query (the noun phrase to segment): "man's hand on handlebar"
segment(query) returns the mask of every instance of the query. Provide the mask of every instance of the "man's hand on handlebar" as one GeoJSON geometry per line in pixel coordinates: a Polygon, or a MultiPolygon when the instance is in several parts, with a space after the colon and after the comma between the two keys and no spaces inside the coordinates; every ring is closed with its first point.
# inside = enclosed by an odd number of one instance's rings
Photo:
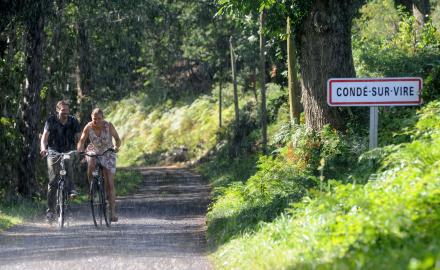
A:
{"type": "Polygon", "coordinates": [[[48,151],[46,149],[42,149],[41,151],[40,149],[40,156],[43,158],[47,156],[48,155],[48,151]]]}

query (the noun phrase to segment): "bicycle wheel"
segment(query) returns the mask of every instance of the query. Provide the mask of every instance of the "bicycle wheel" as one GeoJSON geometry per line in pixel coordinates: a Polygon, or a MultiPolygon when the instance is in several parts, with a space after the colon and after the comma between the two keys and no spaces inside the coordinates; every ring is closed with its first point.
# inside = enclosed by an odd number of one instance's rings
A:
{"type": "Polygon", "coordinates": [[[103,215],[105,222],[106,226],[109,227],[110,227],[111,222],[110,217],[110,209],[109,204],[106,199],[106,191],[103,179],[101,178],[100,180],[102,181],[99,186],[101,187],[100,190],[101,196],[100,194],[101,202],[101,211],[103,215]]]}
{"type": "Polygon", "coordinates": [[[94,177],[91,182],[90,185],[90,201],[94,225],[97,227],[102,226],[102,210],[101,212],[102,207],[101,192],[100,193],[99,181],[98,177],[94,177]]]}
{"type": "Polygon", "coordinates": [[[57,193],[57,206],[58,226],[61,228],[65,227],[64,226],[65,219],[66,201],[67,199],[65,190],[64,189],[64,181],[60,181],[58,186],[57,193]]]}

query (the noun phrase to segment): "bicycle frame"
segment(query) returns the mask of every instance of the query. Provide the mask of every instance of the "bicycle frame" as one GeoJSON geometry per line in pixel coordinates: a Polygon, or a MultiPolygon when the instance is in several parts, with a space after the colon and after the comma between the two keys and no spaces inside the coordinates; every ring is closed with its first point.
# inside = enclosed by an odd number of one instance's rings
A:
{"type": "Polygon", "coordinates": [[[92,154],[82,153],[85,155],[94,158],[96,162],[94,171],[92,173],[92,178],[90,182],[90,200],[93,220],[96,227],[103,225],[102,222],[102,217],[104,217],[104,220],[107,227],[109,227],[111,223],[109,205],[107,201],[106,194],[106,184],[104,176],[102,174],[103,166],[100,161],[99,157],[104,155],[107,151],[115,151],[111,148],[104,151],[101,155],[96,154],[92,154]]]}
{"type": "Polygon", "coordinates": [[[57,186],[57,192],[56,196],[57,200],[56,203],[58,215],[58,225],[60,228],[64,228],[65,218],[66,213],[68,210],[69,202],[69,198],[68,193],[65,189],[65,179],[67,172],[65,166],[65,160],[70,159],[71,155],[76,152],[75,150],[65,153],[60,153],[53,150],[49,150],[48,154],[48,158],[56,159],[58,156],[58,160],[55,161],[54,164],[60,162],[60,168],[58,181],[57,186]]]}

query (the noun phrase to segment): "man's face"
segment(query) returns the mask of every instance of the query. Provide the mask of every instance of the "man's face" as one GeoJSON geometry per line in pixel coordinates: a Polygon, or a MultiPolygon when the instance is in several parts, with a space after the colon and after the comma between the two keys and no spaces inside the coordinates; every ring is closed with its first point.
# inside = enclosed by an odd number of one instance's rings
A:
{"type": "Polygon", "coordinates": [[[69,112],[69,106],[67,105],[61,105],[58,110],[58,115],[59,119],[66,120],[68,118],[69,112]]]}

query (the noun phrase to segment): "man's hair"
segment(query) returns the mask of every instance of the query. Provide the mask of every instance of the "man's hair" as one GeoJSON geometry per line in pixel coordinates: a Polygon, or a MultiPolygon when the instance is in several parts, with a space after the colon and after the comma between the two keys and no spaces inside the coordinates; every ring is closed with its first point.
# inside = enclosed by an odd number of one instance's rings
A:
{"type": "Polygon", "coordinates": [[[98,107],[94,109],[91,114],[92,116],[98,114],[102,116],[103,118],[104,116],[104,114],[102,110],[98,107]]]}
{"type": "Polygon", "coordinates": [[[57,102],[56,109],[58,111],[60,110],[62,106],[70,106],[70,105],[67,101],[63,100],[61,100],[57,102]]]}

